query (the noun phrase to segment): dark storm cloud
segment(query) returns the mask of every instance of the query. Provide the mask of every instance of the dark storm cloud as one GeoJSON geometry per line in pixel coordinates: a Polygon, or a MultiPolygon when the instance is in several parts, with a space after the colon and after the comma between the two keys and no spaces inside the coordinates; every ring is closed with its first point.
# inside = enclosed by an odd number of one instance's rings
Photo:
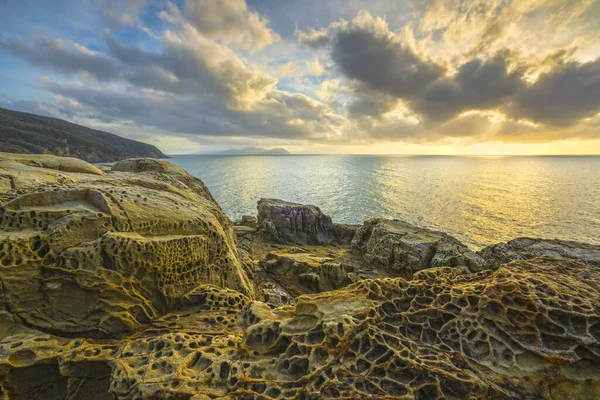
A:
{"type": "Polygon", "coordinates": [[[559,65],[549,72],[542,74],[535,83],[519,93],[511,110],[514,115],[542,123],[558,126],[567,126],[575,124],[581,119],[591,117],[600,112],[600,58],[594,61],[585,63],[572,62],[559,65]]]}
{"type": "Polygon", "coordinates": [[[527,83],[524,76],[528,69],[515,66],[514,60],[519,54],[505,49],[493,56],[469,58],[452,73],[445,67],[423,56],[403,41],[401,36],[389,30],[384,20],[363,13],[350,23],[337,25],[326,30],[296,34],[301,42],[318,34],[326,32],[332,61],[339,72],[351,81],[353,100],[346,106],[350,117],[357,118],[368,116],[378,118],[393,109],[397,100],[401,100],[424,120],[429,130],[455,118],[462,113],[473,110],[497,110],[507,114],[508,118],[526,119],[536,123],[563,127],[572,126],[600,112],[600,60],[584,63],[561,61],[573,52],[561,51],[545,68],[550,70],[533,83],[527,83]]]}
{"type": "Polygon", "coordinates": [[[460,66],[456,74],[448,77],[446,69],[432,61],[425,58],[406,45],[394,34],[373,24],[353,24],[338,31],[333,37],[331,47],[331,58],[340,71],[348,78],[358,82],[355,101],[349,106],[349,112],[354,115],[367,115],[376,116],[389,111],[395,105],[390,96],[404,100],[416,111],[432,120],[442,121],[455,117],[458,113],[471,109],[486,109],[499,107],[524,84],[518,72],[509,73],[507,61],[500,55],[488,60],[473,59],[460,66]]]}
{"type": "Polygon", "coordinates": [[[381,116],[393,110],[396,106],[398,102],[397,98],[391,95],[387,95],[384,93],[380,93],[367,89],[356,93],[354,100],[347,106],[347,110],[350,116],[357,118],[367,116],[376,117],[381,116]]]}
{"type": "Polygon", "coordinates": [[[361,26],[355,25],[349,28],[340,30],[333,38],[331,48],[331,58],[340,70],[346,77],[359,81],[372,89],[391,94],[401,98],[413,98],[423,92],[424,88],[440,77],[444,72],[443,68],[433,63],[422,59],[410,49],[402,44],[392,35],[386,32],[377,32],[361,26]]]}
{"type": "Polygon", "coordinates": [[[476,109],[484,110],[497,108],[501,106],[520,89],[524,89],[524,83],[519,72],[509,72],[506,60],[500,55],[485,61],[478,59],[472,60],[460,66],[457,74],[449,78],[441,78],[427,87],[420,97],[413,102],[414,109],[434,120],[443,120],[454,117],[455,115],[464,111],[476,109]]]}

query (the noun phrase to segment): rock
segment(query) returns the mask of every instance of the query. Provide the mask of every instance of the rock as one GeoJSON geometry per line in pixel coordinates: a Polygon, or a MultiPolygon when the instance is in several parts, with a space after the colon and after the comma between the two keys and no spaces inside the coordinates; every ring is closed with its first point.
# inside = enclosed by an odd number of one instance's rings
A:
{"type": "Polygon", "coordinates": [[[241,220],[236,223],[236,225],[241,226],[243,226],[253,228],[257,228],[258,224],[257,217],[250,215],[243,215],[241,220]]]}
{"type": "Polygon", "coordinates": [[[342,265],[331,258],[323,257],[319,257],[312,254],[302,253],[289,253],[284,251],[280,252],[276,251],[268,254],[266,258],[260,263],[266,274],[286,292],[296,296],[308,293],[314,293],[342,288],[353,282],[347,273],[353,271],[347,267],[342,265]]]}
{"type": "Polygon", "coordinates": [[[355,231],[359,227],[351,225],[338,225],[333,223],[330,217],[322,213],[319,207],[288,202],[277,199],[267,199],[263,198],[258,201],[258,224],[265,240],[277,243],[312,245],[341,244],[349,244],[355,231]]]}
{"type": "Polygon", "coordinates": [[[337,237],[337,243],[344,245],[350,245],[357,231],[362,225],[350,224],[338,224],[334,223],[335,236],[337,237]]]}
{"type": "Polygon", "coordinates": [[[96,167],[84,161],[72,158],[58,157],[50,155],[29,155],[0,153],[0,204],[14,198],[18,195],[37,188],[43,185],[61,185],[78,181],[87,178],[91,175],[103,175],[102,171],[96,167]]]}
{"type": "Polygon", "coordinates": [[[571,241],[557,240],[535,239],[523,237],[503,243],[495,244],[487,247],[478,252],[481,257],[485,259],[489,267],[494,268],[514,260],[523,260],[536,257],[545,256],[560,258],[577,260],[592,267],[600,268],[600,246],[571,241]]]}
{"type": "Polygon", "coordinates": [[[39,168],[50,170],[60,171],[70,173],[77,173],[99,175],[104,173],[95,166],[79,159],[67,157],[59,157],[51,155],[38,155],[28,154],[26,155],[20,154],[0,153],[0,166],[3,168],[10,168],[19,170],[23,170],[22,166],[26,166],[34,168],[39,172],[39,168]]]}
{"type": "MultiPolygon", "coordinates": [[[[510,399],[583,400],[600,398],[600,269],[595,268],[592,247],[533,243],[509,246],[515,254],[525,258],[538,251],[554,256],[519,260],[481,271],[483,260],[451,236],[390,220],[369,220],[355,235],[349,255],[347,247],[269,245],[261,242],[254,227],[236,226],[236,235],[248,238],[250,252],[237,248],[233,227],[202,183],[179,168],[162,161],[132,160],[114,165],[99,174],[83,163],[70,172],[60,170],[61,160],[52,169],[20,159],[0,162],[1,178],[9,182],[0,213],[0,399],[98,400],[179,399],[352,399],[510,399]],[[358,279],[383,272],[410,277],[358,279]],[[578,257],[582,262],[555,257],[578,257]]],[[[304,240],[324,230],[325,223],[303,224],[278,230],[304,240]]],[[[309,212],[289,212],[304,219],[309,212]]],[[[497,246],[488,253],[504,255],[497,246]]],[[[311,221],[326,221],[312,213],[311,221]]],[[[338,245],[341,230],[332,236],[338,245]]]]}
{"type": "Polygon", "coordinates": [[[160,398],[299,398],[514,399],[537,398],[550,400],[595,399],[600,395],[600,272],[573,261],[544,258],[509,263],[497,269],[468,274],[456,268],[443,267],[417,271],[411,281],[401,278],[364,280],[336,291],[300,296],[295,306],[284,306],[273,309],[232,290],[209,285],[198,287],[187,310],[174,311],[152,322],[134,337],[96,342],[87,339],[63,338],[41,333],[20,333],[0,340],[0,373],[3,391],[11,398],[155,399],[160,398]]]}
{"type": "MultiPolygon", "coordinates": [[[[22,156],[19,161],[26,169],[10,164],[1,164],[5,174],[19,182],[24,171],[39,186],[32,188],[3,204],[0,210],[0,277],[2,300],[0,308],[8,311],[28,326],[53,334],[89,337],[117,337],[137,331],[143,325],[180,306],[182,298],[200,284],[209,284],[237,290],[251,297],[255,295],[255,284],[248,278],[240,261],[231,224],[203,184],[183,170],[165,161],[137,160],[115,164],[113,171],[137,171],[104,174],[81,160],[69,169],[75,173],[59,171],[57,175],[35,156],[36,168],[22,156]]],[[[51,165],[58,169],[72,160],[57,160],[53,156],[51,165]]]]}
{"type": "Polygon", "coordinates": [[[119,161],[113,163],[111,169],[112,171],[131,172],[135,173],[146,172],[159,172],[165,174],[183,176],[194,179],[189,175],[185,169],[167,161],[149,158],[132,158],[119,161]]]}
{"type": "Polygon", "coordinates": [[[233,228],[237,238],[238,248],[243,250],[247,252],[251,251],[253,243],[256,238],[256,229],[241,225],[235,225],[233,228]]]}
{"type": "Polygon", "coordinates": [[[469,272],[476,272],[486,268],[485,260],[472,251],[458,240],[444,233],[417,227],[399,220],[374,219],[366,222],[356,233],[352,242],[351,249],[354,254],[363,257],[366,263],[409,278],[415,272],[427,268],[443,266],[457,267],[469,272]]]}

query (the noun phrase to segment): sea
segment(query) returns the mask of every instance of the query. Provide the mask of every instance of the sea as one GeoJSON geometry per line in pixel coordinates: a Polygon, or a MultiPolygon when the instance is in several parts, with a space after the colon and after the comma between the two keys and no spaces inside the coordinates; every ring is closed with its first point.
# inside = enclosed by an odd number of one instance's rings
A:
{"type": "Polygon", "coordinates": [[[181,166],[203,181],[231,220],[240,219],[242,215],[257,215],[256,202],[263,197],[316,205],[338,223],[360,224],[364,221],[377,217],[400,219],[421,227],[443,231],[454,236],[474,249],[523,236],[571,240],[600,244],[600,156],[424,156],[314,155],[263,156],[177,155],[168,160],[181,166]]]}

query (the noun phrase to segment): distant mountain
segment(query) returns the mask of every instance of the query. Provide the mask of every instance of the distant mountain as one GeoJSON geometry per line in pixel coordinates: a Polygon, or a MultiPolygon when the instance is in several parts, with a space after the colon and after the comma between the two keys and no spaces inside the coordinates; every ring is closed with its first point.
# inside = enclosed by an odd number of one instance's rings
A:
{"type": "Polygon", "coordinates": [[[290,152],[283,148],[278,148],[268,149],[253,147],[247,147],[249,148],[235,149],[230,149],[217,153],[221,155],[290,155],[290,152]]]}
{"type": "Polygon", "coordinates": [[[164,154],[154,146],[118,136],[114,134],[89,128],[58,119],[47,117],[0,108],[0,152],[18,153],[51,154],[79,158],[89,162],[109,162],[134,157],[166,158],[164,154]]]}

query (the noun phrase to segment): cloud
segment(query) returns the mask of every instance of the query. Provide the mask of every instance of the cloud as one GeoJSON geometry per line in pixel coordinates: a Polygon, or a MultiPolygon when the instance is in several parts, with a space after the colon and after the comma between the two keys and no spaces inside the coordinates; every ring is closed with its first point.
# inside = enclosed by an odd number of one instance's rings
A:
{"type": "Polygon", "coordinates": [[[348,78],[358,81],[372,89],[391,94],[400,97],[406,97],[410,98],[422,92],[425,87],[443,75],[444,69],[440,66],[423,59],[407,46],[403,44],[395,34],[390,31],[385,20],[363,12],[349,25],[345,26],[338,30],[332,39],[331,46],[331,59],[343,74],[348,78]]]}
{"type": "MultiPolygon", "coordinates": [[[[498,141],[537,143],[550,140],[598,138],[600,119],[600,47],[600,23],[591,16],[599,6],[590,1],[526,0],[521,2],[464,0],[434,0],[427,2],[357,2],[341,11],[338,3],[311,2],[307,7],[319,17],[314,28],[296,29],[287,15],[287,32],[275,10],[286,10],[285,6],[271,7],[257,2],[250,6],[243,0],[182,0],[156,4],[149,0],[90,0],[105,18],[98,19],[106,27],[51,32],[33,39],[19,33],[0,37],[0,51],[49,72],[36,88],[39,98],[10,102],[17,107],[102,127],[115,127],[138,137],[178,137],[179,143],[257,140],[318,144],[429,143],[498,141]],[[372,12],[354,11],[363,6],[372,12]],[[324,11],[330,18],[320,19],[324,11]]],[[[304,27],[309,17],[304,14],[297,22],[304,27]]]]}
{"type": "Polygon", "coordinates": [[[307,66],[310,73],[315,76],[322,76],[325,71],[325,69],[316,56],[312,61],[308,62],[307,61],[307,66]]]}
{"type": "Polygon", "coordinates": [[[510,112],[516,116],[538,122],[556,126],[570,126],[585,118],[592,117],[600,112],[600,57],[594,61],[585,63],[575,62],[564,63],[545,73],[541,74],[535,83],[522,90],[518,95],[510,112]]]}
{"type": "Polygon", "coordinates": [[[303,31],[296,29],[295,34],[298,39],[299,44],[306,47],[314,49],[322,48],[329,44],[330,41],[328,29],[321,29],[317,30],[313,28],[309,28],[307,31],[303,31]]]}
{"type": "Polygon", "coordinates": [[[53,81],[46,81],[45,85],[55,96],[54,106],[47,107],[66,115],[78,114],[103,123],[113,123],[121,121],[131,121],[140,127],[155,127],[165,132],[176,134],[191,134],[203,136],[245,137],[250,136],[309,140],[324,137],[332,132],[332,127],[343,122],[331,114],[329,107],[304,95],[287,93],[276,90],[268,93],[256,106],[255,110],[251,112],[229,108],[220,101],[196,94],[185,95],[160,92],[152,92],[142,89],[132,89],[124,90],[118,86],[66,84],[60,84],[53,81]],[[71,99],[71,102],[55,102],[59,99],[71,99]]]}
{"type": "Polygon", "coordinates": [[[324,101],[333,101],[334,97],[340,90],[340,79],[331,79],[329,80],[324,80],[319,86],[317,93],[316,93],[318,98],[324,101]]]}
{"type": "Polygon", "coordinates": [[[227,43],[236,43],[249,50],[257,50],[280,40],[279,36],[268,27],[268,21],[257,13],[249,10],[245,0],[185,0],[185,9],[195,28],[207,38],[221,40],[227,43]]]}
{"type": "MultiPolygon", "coordinates": [[[[600,59],[585,63],[564,61],[574,53],[563,48],[540,60],[528,60],[517,50],[504,49],[493,54],[484,54],[461,58],[462,62],[454,65],[435,61],[417,50],[417,46],[403,34],[391,30],[384,19],[365,13],[361,13],[350,22],[326,28],[328,40],[324,44],[336,69],[350,82],[351,101],[345,106],[349,117],[356,119],[363,127],[368,123],[374,138],[392,134],[403,138],[407,132],[392,129],[395,123],[409,123],[411,132],[419,131],[422,138],[450,136],[471,137],[479,133],[481,137],[493,134],[513,141],[519,137],[502,134],[507,126],[517,127],[519,132],[526,132],[538,138],[547,126],[574,127],[600,112],[600,59]],[[399,104],[408,111],[398,112],[399,104]],[[533,72],[540,76],[530,79],[533,72]]],[[[296,34],[300,42],[306,38],[301,32],[296,34]]],[[[437,22],[442,25],[450,23],[441,18],[437,22]]],[[[580,130],[573,129],[571,135],[579,135],[580,130]]],[[[561,133],[567,137],[570,133],[562,128],[561,133]]],[[[433,30],[438,24],[428,27],[433,30]]]]}
{"type": "Polygon", "coordinates": [[[290,61],[283,65],[278,71],[278,77],[282,77],[290,75],[295,75],[299,74],[301,70],[299,66],[296,64],[290,61]]]}
{"type": "Polygon", "coordinates": [[[73,42],[56,39],[53,40],[39,34],[32,45],[20,40],[10,39],[3,40],[0,36],[0,49],[8,52],[14,56],[22,59],[36,66],[50,69],[59,73],[68,74],[84,73],[100,80],[108,80],[118,78],[120,74],[120,67],[118,62],[104,54],[89,50],[83,46],[73,42]]]}
{"type": "Polygon", "coordinates": [[[108,19],[112,26],[117,27],[123,27],[133,25],[137,23],[140,15],[146,6],[149,0],[101,0],[97,6],[101,13],[108,19]]]}
{"type": "Polygon", "coordinates": [[[421,96],[412,103],[415,110],[435,120],[444,120],[453,117],[466,110],[480,110],[493,109],[503,106],[520,89],[524,90],[524,83],[519,72],[509,72],[507,63],[503,56],[499,55],[489,60],[473,59],[460,66],[457,73],[450,77],[441,78],[427,86],[421,96]]]}

